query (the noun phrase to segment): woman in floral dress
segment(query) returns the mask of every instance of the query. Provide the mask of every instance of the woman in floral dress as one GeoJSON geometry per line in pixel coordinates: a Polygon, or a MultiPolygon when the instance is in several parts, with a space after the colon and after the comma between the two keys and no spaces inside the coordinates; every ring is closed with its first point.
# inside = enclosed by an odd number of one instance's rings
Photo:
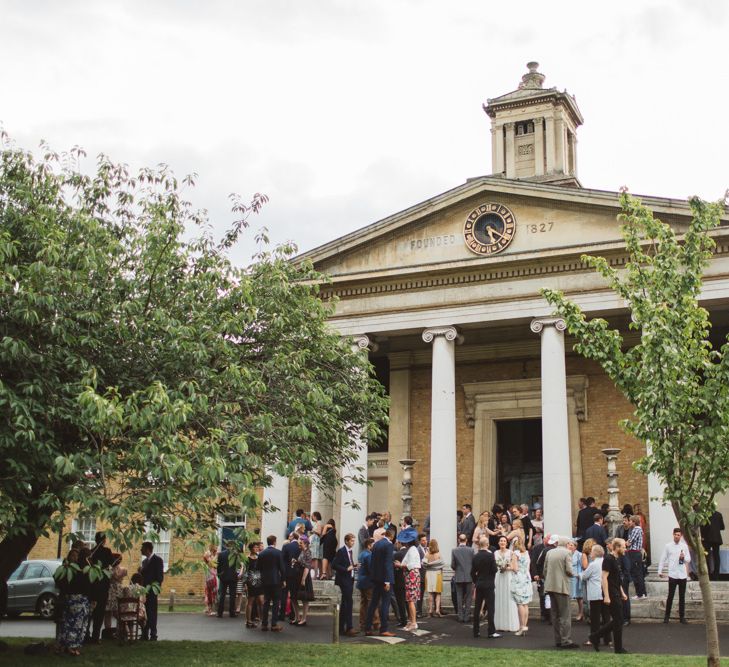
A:
{"type": "Polygon", "coordinates": [[[56,579],[56,585],[64,596],[63,616],[58,636],[58,648],[74,656],[78,656],[83,643],[87,624],[89,620],[91,611],[89,599],[91,592],[91,585],[87,574],[83,573],[82,569],[87,565],[90,554],[90,550],[86,548],[79,549],[71,549],[64,564],[60,566],[54,575],[56,579]],[[69,569],[69,565],[77,565],[81,570],[69,569]]]}
{"type": "Polygon", "coordinates": [[[121,554],[116,553],[111,556],[114,559],[110,581],[109,590],[105,612],[104,625],[105,629],[111,629],[112,625],[112,618],[116,617],[118,599],[120,595],[124,580],[127,576],[128,572],[121,564],[122,558],[121,554]]]}
{"type": "Polygon", "coordinates": [[[408,622],[404,629],[408,631],[414,631],[418,629],[416,607],[421,595],[420,575],[421,565],[420,554],[417,547],[418,535],[417,531],[411,527],[407,527],[398,534],[397,540],[408,547],[400,566],[403,570],[405,585],[405,597],[408,607],[408,622]]]}
{"type": "Polygon", "coordinates": [[[211,616],[216,615],[217,584],[218,580],[217,575],[217,552],[218,550],[216,545],[210,545],[203,557],[204,563],[206,567],[205,584],[205,593],[206,615],[211,616]]]}
{"type": "Polygon", "coordinates": [[[529,604],[531,602],[533,595],[532,581],[530,571],[530,557],[527,551],[523,540],[518,538],[514,543],[514,549],[511,562],[512,576],[510,593],[517,606],[519,619],[520,629],[514,634],[519,635],[526,635],[528,630],[529,604]]]}
{"type": "Polygon", "coordinates": [[[321,515],[317,510],[311,513],[312,530],[309,536],[310,542],[310,549],[312,561],[312,577],[316,579],[319,577],[320,565],[322,557],[322,549],[320,540],[323,526],[322,522],[321,515]]]}

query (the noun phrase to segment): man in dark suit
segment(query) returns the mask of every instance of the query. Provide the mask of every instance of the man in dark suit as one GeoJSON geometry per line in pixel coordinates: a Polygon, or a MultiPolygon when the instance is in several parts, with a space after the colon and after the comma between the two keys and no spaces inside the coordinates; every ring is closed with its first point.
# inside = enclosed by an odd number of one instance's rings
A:
{"type": "Polygon", "coordinates": [[[708,524],[701,529],[701,535],[703,544],[708,554],[707,562],[712,580],[718,580],[720,573],[720,548],[722,544],[722,538],[721,531],[725,530],[722,513],[714,511],[710,519],[708,524]]]}
{"type": "Polygon", "coordinates": [[[296,534],[289,535],[289,542],[283,546],[281,550],[285,571],[285,579],[286,585],[283,591],[280,607],[280,615],[283,619],[287,604],[287,600],[290,600],[290,605],[289,622],[294,623],[296,616],[295,610],[296,606],[296,601],[301,575],[296,569],[295,564],[300,554],[301,550],[296,534]]]}
{"type": "Polygon", "coordinates": [[[472,513],[472,509],[470,504],[465,504],[462,506],[463,518],[460,525],[459,534],[465,534],[467,539],[467,545],[472,546],[472,538],[476,525],[476,521],[474,516],[472,513]]]}
{"type": "Polygon", "coordinates": [[[593,524],[593,518],[598,509],[595,506],[595,500],[592,496],[585,498],[585,506],[579,510],[576,523],[577,527],[577,537],[581,539],[584,538],[585,531],[593,524]]]}
{"type": "Polygon", "coordinates": [[[596,512],[593,516],[594,523],[584,531],[584,538],[583,542],[589,539],[594,539],[596,543],[605,549],[605,543],[607,535],[603,524],[604,520],[603,516],[600,512],[596,512]]]}
{"type": "Polygon", "coordinates": [[[271,534],[267,539],[267,547],[258,555],[258,566],[260,571],[264,593],[264,603],[262,613],[262,631],[268,631],[268,619],[269,609],[272,604],[271,619],[271,631],[280,632],[283,628],[278,623],[280,612],[281,591],[285,581],[285,569],[281,551],[276,548],[277,537],[271,534]]]}
{"type": "Polygon", "coordinates": [[[495,604],[495,579],[497,572],[494,554],[489,550],[489,539],[484,536],[479,539],[479,552],[473,556],[470,575],[475,586],[475,608],[473,612],[473,637],[480,637],[480,617],[483,606],[486,606],[488,633],[488,638],[498,638],[502,636],[496,632],[494,620],[495,604]]]}
{"type": "MultiPolygon", "coordinates": [[[[91,637],[92,643],[98,643],[100,640],[100,634],[104,619],[111,581],[109,576],[103,576],[91,585],[91,589],[92,600],[97,602],[92,614],[93,626],[91,637]]],[[[95,534],[95,545],[90,558],[91,563],[98,566],[103,570],[108,570],[114,565],[114,559],[111,551],[106,545],[106,534],[100,531],[95,534]]]]}
{"type": "Polygon", "coordinates": [[[366,635],[370,636],[374,634],[372,630],[375,609],[379,606],[380,612],[381,627],[380,635],[388,637],[396,636],[388,628],[389,611],[391,590],[394,582],[394,572],[393,561],[394,551],[393,542],[396,532],[394,527],[389,527],[383,538],[376,542],[373,548],[371,560],[371,568],[373,587],[372,599],[368,608],[366,623],[366,635]]]}
{"type": "Polygon", "coordinates": [[[341,604],[339,620],[339,634],[347,636],[355,636],[359,633],[353,628],[353,602],[352,597],[356,567],[353,557],[352,551],[355,541],[355,536],[349,532],[344,538],[344,546],[338,550],[333,561],[332,566],[335,572],[335,583],[341,590],[341,604]]]}
{"type": "Polygon", "coordinates": [[[223,615],[226,591],[230,597],[229,608],[230,617],[233,618],[237,616],[235,609],[237,581],[237,570],[231,563],[230,545],[228,542],[220,553],[217,560],[217,572],[219,581],[218,594],[218,604],[217,615],[220,619],[223,615]]]}
{"type": "MultiPolygon", "coordinates": [[[[143,579],[143,586],[148,587],[156,583],[158,587],[161,587],[164,577],[164,562],[159,556],[153,553],[153,543],[147,541],[142,544],[141,552],[145,559],[140,568],[143,579]]],[[[148,589],[146,596],[145,607],[146,611],[147,621],[142,634],[142,639],[156,641],[157,639],[157,617],[158,603],[157,594],[153,589],[148,589]]]]}

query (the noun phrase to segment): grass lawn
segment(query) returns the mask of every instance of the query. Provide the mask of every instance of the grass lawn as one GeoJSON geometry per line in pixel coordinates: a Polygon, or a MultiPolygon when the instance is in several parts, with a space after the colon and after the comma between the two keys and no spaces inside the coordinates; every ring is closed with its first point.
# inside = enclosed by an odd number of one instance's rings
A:
{"type": "Polygon", "coordinates": [[[364,665],[454,665],[459,667],[482,664],[527,667],[542,667],[549,665],[578,664],[582,667],[615,665],[618,661],[621,667],[650,667],[659,666],[682,667],[705,665],[707,659],[700,657],[636,655],[616,656],[611,653],[593,654],[580,651],[578,656],[570,652],[517,650],[484,648],[425,646],[352,645],[348,646],[293,644],[257,644],[230,642],[161,641],[154,643],[143,643],[122,647],[109,643],[102,646],[86,646],[81,657],[72,659],[67,656],[25,656],[22,649],[31,641],[25,637],[7,640],[11,645],[10,650],[0,653],[0,666],[34,665],[80,665],[97,667],[101,665],[165,666],[184,667],[192,666],[209,667],[220,665],[252,665],[256,667],[286,665],[326,667],[364,665]]]}

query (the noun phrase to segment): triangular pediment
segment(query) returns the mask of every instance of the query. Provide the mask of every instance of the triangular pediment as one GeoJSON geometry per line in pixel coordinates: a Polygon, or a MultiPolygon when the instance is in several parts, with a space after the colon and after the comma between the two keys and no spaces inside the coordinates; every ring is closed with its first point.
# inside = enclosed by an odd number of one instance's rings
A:
{"type": "MultiPolygon", "coordinates": [[[[380,275],[413,274],[443,270],[485,267],[516,262],[539,262],[542,258],[597,252],[622,244],[618,219],[620,195],[615,192],[570,188],[490,177],[480,177],[419,204],[301,255],[313,261],[316,268],[337,280],[363,279],[380,275]],[[513,220],[512,239],[501,249],[498,237],[491,235],[492,247],[485,247],[470,235],[467,220],[486,208],[513,220]]],[[[681,226],[688,221],[690,212],[686,201],[643,197],[643,201],[664,221],[681,226]]]]}

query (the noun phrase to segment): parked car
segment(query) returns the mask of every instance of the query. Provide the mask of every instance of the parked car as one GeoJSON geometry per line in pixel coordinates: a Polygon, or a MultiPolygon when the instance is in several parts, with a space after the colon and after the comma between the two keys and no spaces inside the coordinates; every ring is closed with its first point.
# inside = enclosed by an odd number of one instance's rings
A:
{"type": "Polygon", "coordinates": [[[52,575],[62,562],[61,560],[29,560],[23,562],[10,576],[8,580],[8,597],[7,612],[8,616],[17,616],[24,612],[30,612],[38,614],[42,618],[51,620],[54,616],[59,593],[52,575]]]}

